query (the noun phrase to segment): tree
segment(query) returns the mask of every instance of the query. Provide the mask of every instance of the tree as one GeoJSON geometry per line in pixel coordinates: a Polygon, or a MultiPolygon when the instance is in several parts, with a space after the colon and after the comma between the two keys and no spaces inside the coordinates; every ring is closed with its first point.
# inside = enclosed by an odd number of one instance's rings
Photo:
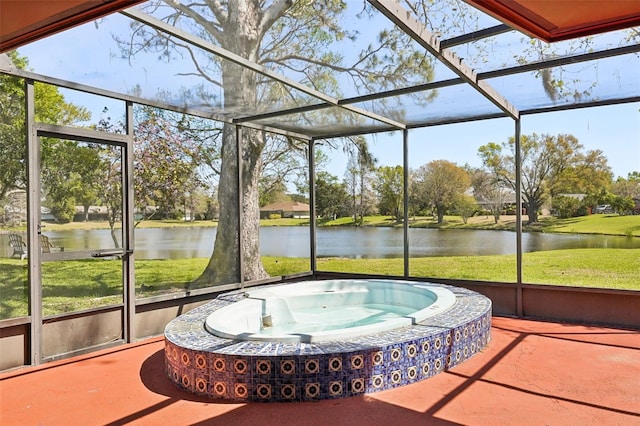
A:
{"type": "Polygon", "coordinates": [[[477,169],[467,168],[467,172],[471,178],[471,184],[475,198],[480,202],[482,206],[490,212],[494,219],[494,223],[498,223],[504,206],[507,193],[507,189],[497,176],[495,176],[485,170],[477,169]]]}
{"type": "MultiPolygon", "coordinates": [[[[24,92],[22,80],[2,74],[0,78],[0,194],[0,200],[4,199],[9,191],[26,188],[26,148],[24,130],[24,92]]],[[[14,51],[7,53],[17,67],[24,69],[27,64],[26,58],[19,58],[14,51]]]]}
{"type": "Polygon", "coordinates": [[[374,187],[378,193],[379,201],[378,207],[381,214],[388,214],[394,217],[396,223],[400,223],[402,219],[403,213],[404,185],[404,170],[402,166],[383,166],[378,168],[376,172],[377,178],[377,182],[374,187]]]}
{"type": "Polygon", "coordinates": [[[348,193],[350,200],[351,217],[353,218],[353,222],[356,226],[358,223],[359,216],[358,201],[358,194],[360,190],[359,183],[358,174],[358,170],[356,166],[353,161],[353,158],[349,158],[343,182],[348,193]]]}
{"type": "Polygon", "coordinates": [[[330,220],[348,215],[349,209],[349,196],[345,187],[344,183],[339,183],[337,177],[332,175],[325,171],[317,172],[315,184],[316,206],[316,213],[322,218],[330,220]]]}
{"type": "Polygon", "coordinates": [[[49,205],[56,220],[65,223],[72,221],[76,213],[76,205],[84,206],[85,218],[88,214],[88,206],[97,204],[100,194],[102,163],[98,147],[94,144],[46,138],[42,142],[42,187],[45,198],[45,205],[49,205]]]}
{"type": "MultiPolygon", "coordinates": [[[[414,48],[411,39],[397,29],[381,32],[375,42],[368,43],[355,58],[347,58],[331,48],[332,41],[349,37],[356,41],[358,34],[344,31],[339,24],[347,4],[338,0],[320,2],[284,0],[260,3],[248,0],[236,0],[224,2],[206,2],[192,7],[178,2],[166,0],[166,4],[174,8],[164,19],[247,59],[275,70],[299,76],[299,81],[330,94],[338,95],[338,79],[350,79],[354,86],[366,92],[376,89],[391,89],[432,80],[433,72],[430,61],[423,52],[414,48]]],[[[259,240],[259,180],[263,170],[263,152],[267,141],[263,132],[244,128],[241,140],[236,141],[235,126],[226,124],[222,133],[219,191],[220,217],[212,256],[199,281],[211,284],[237,281],[242,271],[245,280],[255,280],[267,276],[260,259],[259,240]],[[242,188],[236,188],[239,163],[235,144],[240,144],[242,160],[242,188]],[[243,217],[242,237],[243,247],[239,246],[239,202],[243,217]],[[238,270],[241,252],[244,260],[243,271],[238,270]]],[[[139,25],[129,42],[121,40],[125,56],[133,57],[138,50],[158,52],[165,61],[185,54],[194,61],[194,73],[202,78],[201,102],[230,111],[240,107],[248,111],[260,111],[260,107],[277,98],[280,109],[297,103],[292,89],[280,84],[269,84],[252,71],[229,61],[199,54],[192,48],[139,25]],[[213,95],[213,88],[223,88],[222,105],[215,105],[217,97],[213,95]]],[[[351,113],[334,117],[338,122],[352,119],[351,113]]],[[[369,17],[369,6],[365,6],[361,17],[369,17]]],[[[162,3],[154,3],[151,7],[158,11],[162,3]]]]}
{"type": "Polygon", "coordinates": [[[101,169],[103,176],[101,180],[104,184],[101,200],[102,204],[107,208],[107,216],[110,229],[110,234],[115,248],[120,247],[116,231],[116,223],[120,220],[122,220],[123,204],[122,196],[123,192],[122,187],[123,157],[122,148],[113,146],[105,149],[103,153],[103,157],[104,165],[101,169]]]}
{"type": "Polygon", "coordinates": [[[348,145],[349,149],[349,161],[346,176],[347,187],[352,197],[354,223],[363,222],[364,216],[369,209],[369,201],[372,197],[371,196],[370,180],[371,174],[375,169],[375,165],[377,160],[368,149],[368,146],[363,136],[351,138],[352,143],[348,145]]]}
{"type": "Polygon", "coordinates": [[[614,211],[621,215],[628,214],[634,208],[635,204],[631,197],[627,197],[615,196],[612,201],[611,205],[614,211]]]}
{"type": "Polygon", "coordinates": [[[443,222],[445,213],[452,209],[460,202],[463,195],[471,187],[471,179],[465,170],[454,163],[444,160],[436,160],[420,167],[415,173],[413,177],[418,192],[436,211],[438,224],[443,222]]]}
{"type": "Polygon", "coordinates": [[[259,203],[261,207],[271,204],[279,202],[284,202],[292,200],[287,193],[287,189],[283,182],[274,182],[269,188],[263,189],[261,187],[260,194],[260,199],[259,203]]]}
{"type": "Polygon", "coordinates": [[[76,168],[83,181],[80,191],[73,194],[77,205],[83,206],[83,214],[85,223],[89,220],[89,210],[91,205],[98,205],[102,194],[102,188],[101,174],[104,164],[102,160],[99,147],[94,144],[88,144],[85,146],[80,146],[76,154],[76,168]]]}
{"type": "Polygon", "coordinates": [[[148,107],[144,107],[136,112],[134,138],[134,188],[136,201],[144,212],[148,206],[153,206],[156,211],[167,213],[171,212],[184,203],[185,194],[194,192],[199,185],[199,178],[196,172],[198,164],[196,153],[198,147],[188,135],[179,131],[173,123],[180,122],[168,112],[148,107]]]}
{"type": "Polygon", "coordinates": [[[462,219],[465,224],[467,223],[469,218],[473,216],[476,211],[477,211],[478,205],[474,197],[470,195],[461,195],[458,199],[454,207],[456,212],[460,215],[462,219]]]}
{"type": "Polygon", "coordinates": [[[288,201],[290,198],[286,196],[287,188],[287,184],[294,181],[299,175],[308,174],[308,170],[305,146],[299,146],[293,139],[280,136],[275,136],[268,139],[268,143],[265,143],[264,149],[262,155],[263,170],[259,179],[260,206],[262,206],[279,201],[288,201]]]}
{"type": "Polygon", "coordinates": [[[636,198],[640,199],[640,172],[636,171],[628,173],[627,178],[619,177],[614,183],[612,188],[612,192],[617,195],[624,197],[636,198]]]}
{"type": "MultiPolygon", "coordinates": [[[[9,191],[16,189],[26,189],[26,147],[25,124],[25,102],[24,83],[22,79],[0,74],[0,200],[4,198],[9,191]]],[[[35,82],[34,88],[35,108],[35,121],[52,124],[63,125],[72,125],[89,120],[90,114],[86,109],[67,102],[64,97],[55,86],[35,82]]],[[[69,167],[67,163],[62,164],[48,157],[48,139],[43,138],[42,155],[43,166],[51,169],[69,167]]],[[[9,58],[18,69],[28,69],[28,59],[21,56],[15,51],[7,52],[9,58]]]]}
{"type": "MultiPolygon", "coordinates": [[[[562,193],[573,193],[578,192],[591,193],[598,187],[605,187],[612,178],[606,159],[599,150],[583,152],[583,147],[574,136],[562,134],[556,136],[535,134],[521,136],[521,158],[522,196],[530,224],[538,221],[538,211],[549,197],[562,193]]],[[[506,143],[499,144],[491,142],[480,147],[478,152],[485,168],[490,171],[501,183],[516,191],[515,168],[515,138],[510,138],[506,143]]]]}
{"type": "Polygon", "coordinates": [[[586,210],[580,200],[576,198],[567,196],[557,196],[552,199],[552,208],[554,213],[557,217],[562,219],[567,218],[579,216],[586,214],[586,210]]]}
{"type": "MultiPolygon", "coordinates": [[[[89,189],[92,181],[92,171],[95,165],[90,158],[91,150],[79,143],[48,138],[41,138],[41,160],[43,191],[45,199],[55,217],[62,222],[67,222],[73,219],[77,201],[81,202],[91,197],[89,189]]],[[[25,129],[25,90],[23,80],[3,75],[0,78],[0,135],[0,199],[4,199],[8,192],[17,189],[26,189],[26,155],[27,151],[25,129]]],[[[91,117],[88,110],[65,101],[64,97],[55,86],[35,82],[34,88],[35,108],[35,121],[60,125],[74,125],[87,120],[91,117]]],[[[28,60],[13,51],[6,54],[18,69],[28,69],[28,60]]]]}
{"type": "MultiPolygon", "coordinates": [[[[204,160],[202,145],[192,138],[192,132],[182,130],[186,119],[182,114],[174,113],[150,107],[142,107],[134,111],[133,171],[134,177],[134,198],[136,211],[142,214],[134,226],[159,214],[176,216],[180,210],[189,206],[192,213],[194,196],[201,190],[203,184],[198,169],[204,160]]],[[[122,190],[121,183],[123,166],[121,147],[106,147],[101,150],[103,165],[99,181],[105,183],[99,200],[107,209],[112,238],[117,248],[118,242],[115,233],[115,226],[122,212],[122,190]]],[[[97,127],[100,131],[123,133],[125,128],[122,122],[112,123],[111,117],[107,116],[108,110],[105,109],[97,127]]]]}
{"type": "Polygon", "coordinates": [[[585,206],[591,209],[591,212],[596,212],[596,207],[599,205],[611,205],[611,210],[619,214],[627,214],[631,212],[635,205],[633,198],[629,196],[619,195],[616,194],[603,189],[600,192],[591,194],[583,200],[585,206]]]}

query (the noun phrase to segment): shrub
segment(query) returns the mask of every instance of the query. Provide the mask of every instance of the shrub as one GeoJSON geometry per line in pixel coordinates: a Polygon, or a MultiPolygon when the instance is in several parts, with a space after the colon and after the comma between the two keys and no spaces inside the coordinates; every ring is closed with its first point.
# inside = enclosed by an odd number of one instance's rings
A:
{"type": "Polygon", "coordinates": [[[580,201],[576,198],[564,196],[558,196],[553,198],[552,203],[552,207],[558,218],[568,218],[578,216],[578,210],[582,207],[580,201]]]}
{"type": "Polygon", "coordinates": [[[63,223],[68,223],[72,221],[75,214],[75,198],[65,198],[64,199],[58,200],[51,202],[51,212],[58,222],[63,223]]]}

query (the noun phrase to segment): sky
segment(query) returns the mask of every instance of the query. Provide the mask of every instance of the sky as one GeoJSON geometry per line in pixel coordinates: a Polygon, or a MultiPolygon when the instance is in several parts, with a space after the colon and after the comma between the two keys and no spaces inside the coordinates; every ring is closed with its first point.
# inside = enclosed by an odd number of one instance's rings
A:
{"type": "MultiPolygon", "coordinates": [[[[155,95],[160,89],[178,87],[177,81],[187,85],[188,77],[176,77],[177,73],[187,71],[176,66],[159,65],[155,56],[151,55],[146,63],[141,57],[135,67],[131,67],[119,57],[119,52],[107,28],[124,28],[129,22],[117,13],[110,18],[110,27],[103,22],[88,24],[37,42],[19,49],[20,54],[28,56],[31,69],[37,72],[112,90],[125,91],[139,83],[146,95],[155,95]]],[[[573,134],[587,150],[599,149],[603,151],[616,177],[626,177],[629,172],[640,171],[640,103],[635,103],[523,116],[521,134],[573,134]]],[[[415,168],[434,160],[444,159],[463,165],[480,166],[477,148],[489,142],[505,142],[514,132],[514,123],[509,118],[425,128],[409,131],[409,167],[415,168]]],[[[371,149],[379,165],[402,165],[402,132],[367,136],[371,149]]],[[[89,97],[73,92],[64,92],[66,100],[86,106],[92,111],[93,123],[99,119],[104,106],[109,107],[111,117],[123,116],[122,104],[101,98],[89,97]]],[[[346,168],[346,159],[340,150],[331,153],[332,160],[328,171],[337,176],[342,177],[346,168]]]]}
{"type": "MultiPolygon", "coordinates": [[[[640,171],[640,103],[588,108],[577,110],[523,116],[521,120],[521,134],[570,134],[576,137],[583,146],[585,151],[596,150],[603,151],[615,176],[626,178],[631,171],[640,171]]],[[[490,142],[503,143],[515,134],[515,125],[513,120],[505,118],[417,129],[409,131],[409,167],[413,169],[434,160],[446,159],[461,166],[467,164],[478,167],[482,164],[477,153],[480,146],[490,142]]],[[[370,138],[370,147],[379,165],[401,165],[403,160],[402,155],[402,132],[395,132],[391,134],[381,134],[370,138]]],[[[330,171],[335,175],[342,177],[348,160],[337,151],[332,156],[330,171]]]]}

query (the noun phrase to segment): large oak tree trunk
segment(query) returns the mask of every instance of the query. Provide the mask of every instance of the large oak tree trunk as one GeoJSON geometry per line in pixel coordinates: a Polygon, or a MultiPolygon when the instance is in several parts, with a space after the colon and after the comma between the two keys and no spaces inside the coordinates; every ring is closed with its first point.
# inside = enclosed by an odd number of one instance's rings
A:
{"type": "MultiPolygon", "coordinates": [[[[262,153],[265,141],[263,132],[243,128],[241,141],[242,171],[241,188],[237,188],[238,176],[237,140],[235,126],[228,124],[224,127],[221,169],[218,192],[220,209],[219,224],[212,256],[205,270],[197,281],[202,283],[211,284],[238,282],[242,272],[245,280],[254,280],[264,278],[268,276],[261,262],[259,240],[259,205],[258,182],[262,169],[262,153]],[[240,247],[238,230],[240,229],[239,212],[242,216],[242,247],[240,247]],[[239,261],[240,252],[244,263],[241,272],[239,261]],[[239,198],[243,209],[238,212],[239,198]]],[[[260,10],[253,7],[253,2],[240,2],[238,8],[229,8],[229,20],[224,32],[224,40],[220,40],[223,47],[255,62],[259,43],[258,27],[260,22],[260,10]]],[[[233,110],[240,106],[255,107],[257,103],[256,73],[225,60],[222,67],[225,109],[233,110]]]]}
{"type": "Polygon", "coordinates": [[[240,273],[244,271],[244,280],[254,280],[268,276],[260,260],[259,227],[258,180],[262,164],[260,154],[264,141],[262,134],[243,128],[242,188],[237,191],[238,177],[238,164],[236,152],[236,135],[234,126],[226,125],[224,132],[224,137],[222,157],[222,170],[219,183],[219,220],[213,254],[206,268],[197,281],[209,284],[237,282],[240,277],[240,273]],[[239,261],[240,250],[238,228],[239,230],[238,195],[242,195],[242,252],[244,265],[241,272],[239,261]]]}
{"type": "Polygon", "coordinates": [[[542,203],[535,203],[529,200],[530,201],[525,202],[524,204],[529,220],[528,219],[528,224],[533,224],[538,222],[538,210],[541,206],[542,203]]]}

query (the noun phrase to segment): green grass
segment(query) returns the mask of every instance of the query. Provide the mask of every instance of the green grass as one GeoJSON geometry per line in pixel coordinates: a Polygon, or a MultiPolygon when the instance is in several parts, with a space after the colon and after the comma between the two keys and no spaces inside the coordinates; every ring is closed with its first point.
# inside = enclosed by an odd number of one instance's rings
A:
{"type": "MultiPolygon", "coordinates": [[[[640,290],[639,272],[640,268],[640,249],[572,249],[535,252],[523,254],[523,282],[534,284],[546,284],[602,288],[640,290]]],[[[416,277],[434,277],[450,279],[462,279],[504,282],[516,282],[516,255],[494,255],[492,256],[463,256],[410,258],[409,263],[410,275],[416,277]]],[[[318,260],[318,269],[325,271],[344,272],[353,272],[401,276],[403,272],[403,259],[353,259],[329,258],[318,260]]]]}
{"type": "MultiPolygon", "coordinates": [[[[527,283],[621,289],[640,290],[640,249],[573,249],[528,253],[523,255],[523,281],[527,283]]],[[[108,305],[122,302],[121,262],[109,260],[78,260],[73,261],[50,262],[42,264],[43,284],[43,312],[45,316],[108,305]]],[[[511,255],[496,256],[463,256],[410,258],[410,275],[414,277],[430,277],[508,282],[515,282],[515,256],[511,255]]],[[[186,284],[197,278],[209,260],[205,258],[192,259],[158,260],[136,260],[136,293],[139,298],[184,291],[186,284]]],[[[27,273],[26,262],[15,259],[0,259],[0,319],[27,315],[27,273]]],[[[403,259],[366,259],[320,258],[317,262],[319,270],[403,276],[403,259]]],[[[309,258],[263,257],[263,263],[271,277],[309,271],[309,258]]]]}
{"type": "Polygon", "coordinates": [[[640,236],[640,216],[634,215],[624,216],[598,214],[575,218],[551,220],[546,223],[544,228],[544,232],[561,233],[600,234],[630,236],[640,236]]]}

